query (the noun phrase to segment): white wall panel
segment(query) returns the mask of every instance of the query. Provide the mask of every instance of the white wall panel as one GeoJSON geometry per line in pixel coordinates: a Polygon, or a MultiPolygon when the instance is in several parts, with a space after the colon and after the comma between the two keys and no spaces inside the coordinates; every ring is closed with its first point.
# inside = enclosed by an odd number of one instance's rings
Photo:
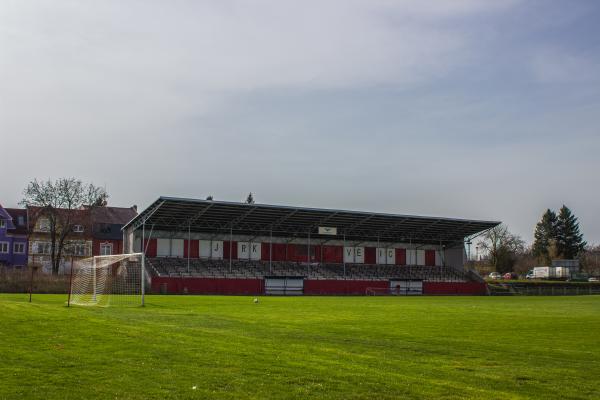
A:
{"type": "Polygon", "coordinates": [[[355,258],[355,263],[364,263],[364,247],[356,247],[354,248],[355,258]]]}
{"type": "Polygon", "coordinates": [[[239,242],[237,243],[238,249],[238,254],[237,252],[238,259],[242,260],[246,259],[246,260],[250,258],[250,254],[249,243],[247,242],[239,242]]]}
{"type": "Polygon", "coordinates": [[[416,264],[424,266],[425,264],[425,251],[423,250],[417,250],[416,253],[417,258],[416,260],[416,264]]]}
{"type": "Polygon", "coordinates": [[[435,265],[437,266],[441,266],[443,265],[442,252],[437,250],[435,252],[435,265]]]}
{"type": "Polygon", "coordinates": [[[211,252],[211,244],[210,240],[199,240],[199,252],[200,258],[210,258],[211,252]]]}
{"type": "Polygon", "coordinates": [[[261,243],[259,242],[252,242],[249,244],[250,252],[250,259],[253,260],[260,260],[261,258],[261,243]]]}
{"type": "Polygon", "coordinates": [[[171,255],[170,246],[170,239],[157,238],[157,256],[160,257],[168,257],[171,255]]]}
{"type": "Polygon", "coordinates": [[[389,265],[394,265],[396,261],[395,262],[395,258],[396,252],[394,248],[387,248],[386,251],[387,255],[386,259],[386,263],[389,265]]]}
{"type": "Polygon", "coordinates": [[[171,256],[174,257],[183,257],[184,253],[184,240],[182,239],[172,239],[171,242],[171,256]]]}
{"type": "Polygon", "coordinates": [[[376,251],[377,260],[377,264],[379,264],[384,265],[382,264],[394,265],[395,263],[395,249],[393,248],[377,248],[376,251]]]}
{"type": "Polygon", "coordinates": [[[354,251],[354,247],[344,247],[344,262],[347,263],[354,263],[354,256],[355,252],[354,251]]]}
{"type": "Polygon", "coordinates": [[[417,261],[416,250],[412,249],[406,249],[406,265],[416,265],[417,263],[417,261]]]}
{"type": "Polygon", "coordinates": [[[223,241],[212,241],[212,249],[211,258],[214,259],[223,259],[223,241]]]}
{"type": "Polygon", "coordinates": [[[387,249],[383,248],[377,248],[376,251],[376,263],[379,264],[387,264],[387,249]]]}

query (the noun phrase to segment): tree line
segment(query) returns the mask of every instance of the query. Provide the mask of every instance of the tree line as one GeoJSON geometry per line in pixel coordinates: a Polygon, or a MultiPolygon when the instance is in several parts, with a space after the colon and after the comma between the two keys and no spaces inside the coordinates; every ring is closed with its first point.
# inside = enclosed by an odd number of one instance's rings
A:
{"type": "MultiPolygon", "coordinates": [[[[48,231],[50,246],[50,261],[53,274],[57,274],[67,249],[69,236],[73,231],[75,225],[83,223],[74,211],[86,208],[107,207],[109,196],[105,189],[75,178],[61,178],[56,180],[39,181],[35,179],[29,183],[23,192],[23,197],[19,204],[30,209],[30,216],[32,224],[43,216],[48,222],[48,231]]],[[[254,196],[251,191],[246,198],[245,203],[254,204],[254,196]]],[[[211,194],[206,199],[210,201],[214,200],[211,194]]]]}
{"type": "Polygon", "coordinates": [[[480,269],[488,269],[502,273],[509,272],[516,272],[523,273],[535,266],[551,265],[552,259],[579,259],[583,270],[596,271],[600,270],[598,262],[598,253],[600,253],[600,246],[593,247],[587,245],[580,230],[578,219],[568,207],[563,205],[557,213],[549,208],[545,211],[540,221],[536,224],[533,243],[531,247],[527,247],[521,237],[510,232],[506,225],[500,225],[491,229],[484,234],[478,245],[486,255],[482,260],[475,260],[480,269]]]}

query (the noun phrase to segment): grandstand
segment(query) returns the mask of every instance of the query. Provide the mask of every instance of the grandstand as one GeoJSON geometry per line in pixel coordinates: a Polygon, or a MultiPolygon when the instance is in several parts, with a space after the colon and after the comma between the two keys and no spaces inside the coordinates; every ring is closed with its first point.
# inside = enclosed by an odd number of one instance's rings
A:
{"type": "Polygon", "coordinates": [[[124,227],[125,252],[143,252],[153,291],[158,293],[287,294],[485,294],[485,283],[477,274],[465,268],[466,255],[463,244],[500,222],[387,214],[350,211],[160,197],[124,227]]]}

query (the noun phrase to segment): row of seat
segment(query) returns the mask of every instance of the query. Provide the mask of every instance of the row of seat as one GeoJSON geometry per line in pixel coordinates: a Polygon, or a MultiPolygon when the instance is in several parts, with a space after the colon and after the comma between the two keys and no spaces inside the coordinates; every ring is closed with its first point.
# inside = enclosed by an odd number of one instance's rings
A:
{"type": "Polygon", "coordinates": [[[283,277],[302,277],[319,280],[333,279],[370,280],[382,280],[395,279],[418,280],[441,282],[462,282],[470,280],[468,274],[464,271],[451,267],[429,266],[401,266],[383,265],[349,264],[345,266],[337,264],[313,264],[290,262],[272,262],[235,260],[230,263],[228,260],[209,260],[193,259],[169,258],[148,258],[149,266],[155,276],[176,277],[230,278],[253,279],[261,279],[268,276],[283,277]]]}

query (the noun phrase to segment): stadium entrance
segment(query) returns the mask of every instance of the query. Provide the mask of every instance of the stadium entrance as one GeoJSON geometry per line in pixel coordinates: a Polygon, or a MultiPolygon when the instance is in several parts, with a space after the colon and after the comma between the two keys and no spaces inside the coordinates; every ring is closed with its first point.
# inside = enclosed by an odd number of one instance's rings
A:
{"type": "Polygon", "coordinates": [[[403,280],[390,280],[390,290],[391,294],[402,295],[419,295],[423,294],[423,281],[403,280]]]}
{"type": "Polygon", "coordinates": [[[296,277],[265,277],[265,295],[302,295],[304,286],[304,279],[296,277]]]}

